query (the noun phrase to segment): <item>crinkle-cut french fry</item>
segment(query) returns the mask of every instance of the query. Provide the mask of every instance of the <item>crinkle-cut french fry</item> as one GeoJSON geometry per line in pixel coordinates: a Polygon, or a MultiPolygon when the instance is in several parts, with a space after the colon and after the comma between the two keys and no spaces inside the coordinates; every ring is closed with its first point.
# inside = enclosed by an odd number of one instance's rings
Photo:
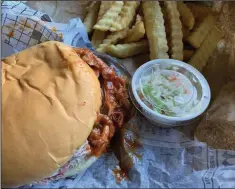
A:
{"type": "Polygon", "coordinates": [[[199,48],[201,44],[213,26],[214,26],[215,22],[215,18],[211,15],[207,16],[198,26],[194,26],[196,27],[192,33],[190,35],[187,40],[193,47],[198,48],[199,48]]]}
{"type": "Polygon", "coordinates": [[[106,39],[103,40],[102,45],[101,43],[97,49],[98,52],[102,52],[105,53],[105,46],[113,44],[116,44],[119,40],[123,39],[127,36],[128,28],[126,28],[120,31],[110,33],[106,38],[106,39]]]}
{"type": "Polygon", "coordinates": [[[164,3],[166,10],[167,18],[166,22],[168,22],[168,24],[170,31],[169,39],[169,43],[171,58],[179,60],[183,60],[183,40],[182,25],[179,17],[180,17],[177,7],[177,5],[176,1],[164,1],[164,3]]]}
{"type": "Polygon", "coordinates": [[[106,53],[106,47],[109,45],[105,44],[100,44],[96,50],[98,52],[102,53],[106,53]]]}
{"type": "Polygon", "coordinates": [[[206,37],[202,44],[201,45],[199,49],[197,49],[195,53],[190,60],[189,63],[190,64],[200,71],[204,70],[203,69],[206,65],[209,59],[216,48],[219,41],[221,40],[222,36],[221,32],[215,27],[213,27],[206,37]]]}
{"type": "Polygon", "coordinates": [[[211,14],[212,15],[214,14],[212,10],[209,8],[201,4],[188,2],[186,4],[193,14],[196,21],[200,21],[204,19],[206,17],[211,14]]]}
{"type": "Polygon", "coordinates": [[[110,27],[110,31],[119,31],[127,27],[128,27],[129,23],[131,22],[133,17],[135,16],[136,12],[137,9],[140,3],[139,1],[125,1],[121,11],[116,21],[113,23],[111,29],[110,27]]]}
{"type": "Polygon", "coordinates": [[[187,61],[193,56],[194,52],[194,50],[184,50],[183,52],[184,56],[183,60],[186,61],[187,61]]]}
{"type": "Polygon", "coordinates": [[[119,14],[120,13],[124,3],[121,1],[116,1],[114,2],[113,2],[109,10],[107,10],[107,12],[103,15],[101,19],[99,20],[98,21],[93,28],[99,30],[104,31],[108,31],[112,25],[116,20],[119,14]]]}
{"type": "Polygon", "coordinates": [[[106,36],[106,32],[97,30],[94,30],[93,35],[91,41],[92,44],[95,49],[99,47],[100,43],[101,45],[106,36]]]}
{"type": "Polygon", "coordinates": [[[94,7],[94,5],[98,2],[96,1],[90,1],[87,7],[86,8],[87,12],[88,11],[94,7]]]}
{"type": "Polygon", "coordinates": [[[149,42],[150,52],[150,59],[165,58],[169,58],[168,53],[167,55],[168,48],[167,44],[166,33],[164,23],[163,15],[161,11],[161,8],[158,1],[144,1],[142,5],[143,6],[143,10],[145,26],[147,37],[149,42]]]}
{"type": "Polygon", "coordinates": [[[192,30],[195,23],[195,19],[193,14],[190,9],[191,8],[186,7],[188,6],[182,2],[177,2],[177,7],[180,14],[180,18],[183,26],[191,30],[191,28],[192,30]]]}
{"type": "Polygon", "coordinates": [[[112,45],[106,46],[106,52],[112,56],[119,58],[125,58],[133,56],[139,54],[145,53],[149,51],[148,46],[148,42],[147,40],[143,40],[141,41],[132,43],[124,44],[112,45]]]}
{"type": "Polygon", "coordinates": [[[187,40],[190,34],[190,30],[188,28],[182,27],[183,37],[183,41],[186,42],[187,42],[187,40]]]}
{"type": "Polygon", "coordinates": [[[144,37],[145,33],[145,29],[144,24],[142,20],[143,20],[140,15],[137,15],[136,22],[134,26],[128,31],[127,36],[124,41],[125,43],[126,41],[126,43],[139,41],[140,39],[144,37]]]}
{"type": "Polygon", "coordinates": [[[114,1],[101,1],[101,3],[98,15],[97,21],[100,20],[107,11],[108,10],[109,10],[113,2],[114,1]]]}
{"type": "Polygon", "coordinates": [[[91,9],[89,9],[87,14],[84,20],[84,24],[86,28],[88,33],[90,33],[97,20],[98,10],[99,12],[100,2],[98,1],[94,3],[91,9]]]}
{"type": "Polygon", "coordinates": [[[107,37],[103,42],[103,44],[107,44],[107,45],[111,44],[115,44],[119,41],[117,40],[120,40],[126,37],[127,33],[129,29],[130,28],[126,28],[120,31],[110,33],[107,37]]]}

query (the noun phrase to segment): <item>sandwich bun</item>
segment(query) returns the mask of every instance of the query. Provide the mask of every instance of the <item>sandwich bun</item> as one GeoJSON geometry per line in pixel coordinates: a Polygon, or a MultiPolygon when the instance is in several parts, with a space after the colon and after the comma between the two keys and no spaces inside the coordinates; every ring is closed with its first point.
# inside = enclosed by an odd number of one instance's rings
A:
{"type": "Polygon", "coordinates": [[[18,186],[38,181],[50,176],[55,172],[71,158],[73,154],[87,139],[97,118],[101,105],[101,90],[99,81],[93,70],[76,53],[73,48],[59,42],[51,41],[37,45],[6,58],[2,60],[2,183],[4,187],[18,186]]]}

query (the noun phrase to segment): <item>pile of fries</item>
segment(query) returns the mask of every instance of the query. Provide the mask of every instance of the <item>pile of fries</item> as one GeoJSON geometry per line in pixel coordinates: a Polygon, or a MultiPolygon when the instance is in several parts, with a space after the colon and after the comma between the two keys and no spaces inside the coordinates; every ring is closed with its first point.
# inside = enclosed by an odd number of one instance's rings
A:
{"type": "Polygon", "coordinates": [[[118,58],[125,58],[144,53],[150,52],[150,59],[165,58],[170,58],[184,61],[189,63],[199,70],[202,70],[215,49],[222,36],[218,29],[215,26],[216,19],[214,14],[210,8],[198,3],[174,1],[115,1],[93,1],[88,8],[87,14],[83,22],[86,27],[94,47],[99,52],[106,53],[118,58]]]}

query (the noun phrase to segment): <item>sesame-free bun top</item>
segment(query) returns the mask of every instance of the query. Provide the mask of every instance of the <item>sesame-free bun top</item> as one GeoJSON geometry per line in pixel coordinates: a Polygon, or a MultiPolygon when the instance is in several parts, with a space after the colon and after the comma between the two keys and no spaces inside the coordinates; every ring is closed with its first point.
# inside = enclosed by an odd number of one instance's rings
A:
{"type": "Polygon", "coordinates": [[[59,42],[52,41],[40,44],[10,56],[2,60],[2,183],[4,187],[17,186],[34,182],[50,176],[71,158],[73,154],[86,140],[91,131],[96,120],[101,104],[101,92],[99,80],[92,69],[79,57],[71,47],[59,42]]]}

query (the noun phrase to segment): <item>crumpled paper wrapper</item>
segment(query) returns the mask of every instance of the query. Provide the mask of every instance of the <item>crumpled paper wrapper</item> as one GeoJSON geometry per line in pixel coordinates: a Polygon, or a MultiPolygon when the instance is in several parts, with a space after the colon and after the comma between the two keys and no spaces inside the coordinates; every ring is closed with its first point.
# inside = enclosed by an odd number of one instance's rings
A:
{"type": "Polygon", "coordinates": [[[206,115],[204,119],[200,124],[196,131],[196,137],[201,141],[203,141],[214,148],[221,149],[235,150],[235,82],[230,82],[230,83],[224,86],[216,99],[213,103],[210,109],[208,110],[206,115]]]}
{"type": "MultiPolygon", "coordinates": [[[[113,172],[118,163],[114,154],[105,154],[101,157],[83,174],[78,174],[73,176],[43,184],[24,186],[20,188],[105,188],[173,188],[235,188],[235,151],[221,150],[212,149],[204,143],[193,140],[195,127],[182,127],[170,129],[162,129],[150,124],[147,120],[140,115],[131,121],[138,127],[140,136],[143,146],[140,151],[142,158],[134,157],[134,165],[130,172],[130,180],[123,180],[119,183],[116,182],[113,172]]],[[[37,10],[24,7],[20,2],[2,2],[3,13],[4,21],[2,21],[2,34],[3,56],[5,56],[46,40],[54,40],[49,37],[55,37],[55,40],[63,41],[67,44],[74,46],[85,46],[91,49],[91,45],[88,39],[80,19],[77,18],[70,20],[75,15],[68,13],[62,1],[60,7],[54,6],[56,2],[42,2],[43,6],[38,2],[30,2],[30,6],[37,10]],[[25,43],[27,40],[21,39],[23,33],[15,44],[12,38],[11,29],[15,27],[14,22],[12,23],[14,27],[6,22],[8,15],[14,21],[20,18],[24,18],[35,21],[36,25],[33,30],[27,29],[27,24],[24,24],[23,30],[30,30],[27,37],[31,37],[29,41],[33,38],[34,43],[25,43]],[[37,24],[43,28],[41,30],[36,28],[37,24]],[[66,15],[63,21],[61,15],[66,15]],[[7,26],[8,30],[3,28],[7,26]]],[[[218,44],[218,48],[211,58],[204,70],[204,73],[212,89],[213,98],[217,95],[223,85],[229,80],[234,80],[235,66],[234,56],[235,48],[235,29],[234,18],[235,8],[233,2],[219,2],[213,3],[213,9],[218,12],[218,26],[226,37],[218,44]]],[[[142,64],[149,59],[147,54],[119,61],[132,73],[142,64]]],[[[81,5],[77,10],[83,10],[85,5],[81,5]]],[[[82,17],[84,13],[76,12],[82,17]]],[[[14,33],[13,38],[18,36],[14,33]]],[[[76,4],[79,2],[72,2],[76,4]]]]}
{"type": "Polygon", "coordinates": [[[43,12],[47,13],[52,19],[53,17],[53,21],[61,23],[66,23],[70,20],[74,18],[79,17],[82,21],[87,11],[86,6],[87,8],[90,3],[89,1],[76,1],[78,2],[70,1],[29,1],[25,3],[32,8],[37,10],[43,12]]]}

